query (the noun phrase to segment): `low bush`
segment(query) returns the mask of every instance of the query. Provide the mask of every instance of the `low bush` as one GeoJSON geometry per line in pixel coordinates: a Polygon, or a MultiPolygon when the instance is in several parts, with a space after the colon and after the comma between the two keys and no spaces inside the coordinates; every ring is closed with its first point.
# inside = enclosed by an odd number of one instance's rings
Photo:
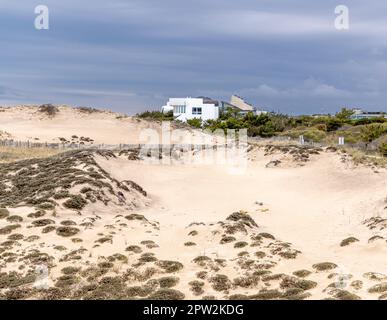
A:
{"type": "Polygon", "coordinates": [[[80,230],[77,228],[73,227],[61,226],[56,229],[56,234],[63,237],[70,237],[75,235],[79,233],[80,230]]]}
{"type": "Polygon", "coordinates": [[[165,288],[164,289],[160,289],[148,296],[148,299],[153,300],[182,300],[186,297],[185,296],[182,292],[172,289],[169,289],[165,288]]]}
{"type": "Polygon", "coordinates": [[[177,277],[163,277],[159,279],[158,280],[161,289],[162,288],[169,288],[173,287],[177,285],[179,281],[179,278],[177,277]]]}
{"type": "Polygon", "coordinates": [[[81,195],[71,195],[71,197],[63,203],[63,206],[69,209],[77,210],[81,210],[86,206],[87,202],[81,195]]]}

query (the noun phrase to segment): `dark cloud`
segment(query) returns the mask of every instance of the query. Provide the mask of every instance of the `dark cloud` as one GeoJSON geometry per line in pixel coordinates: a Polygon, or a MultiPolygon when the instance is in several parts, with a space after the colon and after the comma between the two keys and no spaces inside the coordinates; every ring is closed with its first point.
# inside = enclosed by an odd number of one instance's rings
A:
{"type": "Polygon", "coordinates": [[[22,1],[3,0],[0,4],[0,39],[2,46],[0,53],[0,84],[18,91],[5,94],[0,87],[0,103],[11,102],[36,103],[47,102],[108,107],[130,113],[160,106],[168,96],[194,96],[204,94],[227,100],[232,93],[239,93],[255,104],[271,110],[293,113],[333,112],[342,106],[362,106],[370,109],[387,110],[385,88],[387,84],[387,39],[382,30],[387,30],[387,21],[384,17],[387,5],[380,1],[352,1],[347,4],[350,10],[350,31],[337,31],[334,27],[334,7],[340,3],[329,0],[319,3],[303,0],[291,1],[258,1],[248,0],[234,1],[214,0],[210,1],[144,0],[45,1],[50,10],[50,31],[38,31],[33,28],[35,0],[22,1]]]}

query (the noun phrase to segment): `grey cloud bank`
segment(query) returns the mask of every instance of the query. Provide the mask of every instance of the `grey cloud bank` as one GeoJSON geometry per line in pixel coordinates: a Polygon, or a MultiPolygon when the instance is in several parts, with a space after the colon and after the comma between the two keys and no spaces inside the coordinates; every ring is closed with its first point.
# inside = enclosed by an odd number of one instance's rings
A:
{"type": "Polygon", "coordinates": [[[294,114],[305,113],[334,112],[342,106],[360,106],[365,108],[386,111],[387,61],[387,20],[384,16],[387,5],[379,1],[352,1],[345,3],[330,0],[318,3],[302,0],[290,1],[176,1],[133,0],[129,1],[62,1],[46,0],[39,3],[29,0],[20,2],[4,0],[0,3],[0,104],[37,103],[51,102],[104,107],[131,113],[157,108],[170,96],[188,96],[209,95],[215,98],[228,99],[232,93],[243,95],[254,104],[271,110],[294,114]],[[34,7],[39,4],[46,4],[50,10],[50,29],[38,31],[34,27],[34,7]],[[348,5],[350,12],[350,29],[345,31],[334,29],[335,7],[341,4],[348,5]]]}

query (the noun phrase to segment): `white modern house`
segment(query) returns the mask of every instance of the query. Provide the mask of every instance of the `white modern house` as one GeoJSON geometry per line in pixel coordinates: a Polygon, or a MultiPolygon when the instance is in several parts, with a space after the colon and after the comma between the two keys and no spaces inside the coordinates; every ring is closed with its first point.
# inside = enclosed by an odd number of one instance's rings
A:
{"type": "Polygon", "coordinates": [[[262,110],[255,107],[249,103],[244,100],[243,98],[236,95],[232,95],[230,102],[230,103],[222,101],[221,103],[222,107],[221,109],[224,111],[228,109],[231,109],[236,111],[240,114],[242,115],[246,115],[248,113],[252,113],[256,115],[267,114],[267,111],[262,110]]]}
{"type": "Polygon", "coordinates": [[[204,121],[209,120],[216,120],[222,112],[226,112],[229,108],[241,115],[245,115],[248,113],[252,113],[256,115],[266,114],[268,112],[266,111],[258,109],[245,101],[243,98],[233,95],[230,102],[219,101],[206,97],[201,97],[193,98],[189,97],[185,98],[170,98],[166,105],[162,106],[161,111],[165,113],[172,111],[175,118],[178,120],[185,122],[190,119],[198,118],[204,121]]]}
{"type": "Polygon", "coordinates": [[[161,108],[161,111],[165,113],[168,112],[173,111],[173,114],[176,119],[185,122],[190,119],[198,118],[204,121],[212,119],[218,119],[219,115],[219,111],[218,102],[205,97],[194,98],[188,97],[186,98],[170,98],[166,105],[161,108]]]}
{"type": "Polygon", "coordinates": [[[387,113],[385,112],[375,112],[365,111],[361,109],[352,109],[354,113],[350,118],[354,120],[364,119],[377,118],[387,118],[387,113]]]}

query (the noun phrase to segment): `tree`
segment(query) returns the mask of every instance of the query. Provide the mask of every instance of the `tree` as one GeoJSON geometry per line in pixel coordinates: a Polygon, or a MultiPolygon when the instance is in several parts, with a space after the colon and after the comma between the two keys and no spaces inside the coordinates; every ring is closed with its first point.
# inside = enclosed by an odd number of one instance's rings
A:
{"type": "Polygon", "coordinates": [[[369,124],[371,125],[367,125],[361,128],[361,136],[363,141],[367,143],[369,143],[383,135],[386,131],[387,133],[387,127],[386,127],[381,124],[369,124]]]}
{"type": "Polygon", "coordinates": [[[344,108],[342,108],[340,112],[336,113],[335,117],[343,121],[349,120],[350,118],[354,113],[354,111],[350,109],[344,108]]]}

